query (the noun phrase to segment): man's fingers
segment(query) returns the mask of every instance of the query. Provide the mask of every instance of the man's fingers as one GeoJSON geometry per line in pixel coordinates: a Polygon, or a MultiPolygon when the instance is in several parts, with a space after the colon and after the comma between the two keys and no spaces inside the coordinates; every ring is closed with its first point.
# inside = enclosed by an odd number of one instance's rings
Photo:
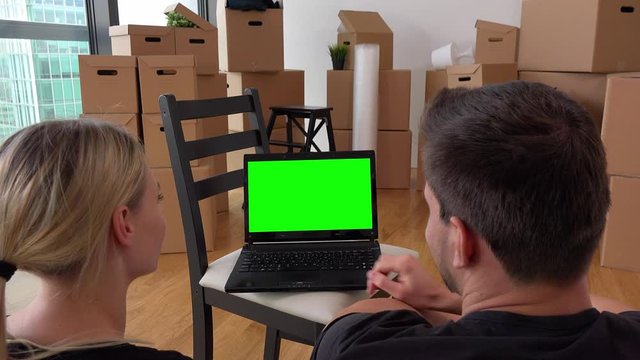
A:
{"type": "Polygon", "coordinates": [[[407,261],[406,256],[381,255],[375,263],[372,270],[385,274],[391,272],[402,273],[406,265],[407,261]]]}
{"type": "Polygon", "coordinates": [[[401,291],[402,284],[396,282],[389,278],[385,274],[378,272],[372,271],[368,273],[368,279],[367,286],[368,290],[373,288],[373,291],[370,291],[369,294],[378,289],[383,290],[393,297],[398,297],[401,291]]]}

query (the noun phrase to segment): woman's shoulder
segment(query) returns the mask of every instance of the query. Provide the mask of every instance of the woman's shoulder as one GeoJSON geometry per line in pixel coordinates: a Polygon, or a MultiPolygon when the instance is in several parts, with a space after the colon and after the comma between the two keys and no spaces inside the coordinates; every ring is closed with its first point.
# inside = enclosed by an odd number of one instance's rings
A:
{"type": "MultiPolygon", "coordinates": [[[[159,350],[151,347],[139,346],[128,343],[114,345],[68,349],[61,352],[55,352],[45,359],[56,360],[77,360],[86,359],[101,360],[105,359],[132,360],[192,360],[176,351],[166,350],[159,350]]],[[[45,349],[30,347],[20,343],[11,343],[9,346],[9,355],[14,359],[27,359],[35,353],[41,353],[46,351],[45,349]]]]}

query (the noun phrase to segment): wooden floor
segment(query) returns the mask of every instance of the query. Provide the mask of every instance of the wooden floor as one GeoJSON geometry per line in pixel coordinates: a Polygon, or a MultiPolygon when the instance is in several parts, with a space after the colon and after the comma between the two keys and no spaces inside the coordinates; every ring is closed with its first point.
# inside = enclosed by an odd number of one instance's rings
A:
{"type": "MultiPolygon", "coordinates": [[[[128,297],[128,315],[127,338],[145,341],[154,346],[163,349],[175,349],[191,357],[192,351],[192,337],[190,291],[188,281],[186,254],[169,254],[160,256],[158,269],[155,273],[136,280],[130,290],[128,297]]],[[[431,257],[425,245],[424,232],[428,211],[420,191],[412,190],[379,190],[378,195],[380,232],[379,240],[384,243],[407,247],[418,251],[426,268],[439,278],[431,257]]],[[[262,359],[264,330],[263,326],[226,312],[214,309],[214,358],[219,359],[262,359]]],[[[598,265],[599,254],[596,254],[590,271],[590,281],[592,292],[625,302],[640,309],[640,274],[604,268],[598,265]]],[[[230,194],[230,212],[219,215],[217,245],[216,250],[208,255],[213,260],[241,246],[243,222],[240,210],[241,192],[236,190],[230,194]]],[[[284,341],[281,350],[281,359],[309,359],[312,347],[284,341]]]]}

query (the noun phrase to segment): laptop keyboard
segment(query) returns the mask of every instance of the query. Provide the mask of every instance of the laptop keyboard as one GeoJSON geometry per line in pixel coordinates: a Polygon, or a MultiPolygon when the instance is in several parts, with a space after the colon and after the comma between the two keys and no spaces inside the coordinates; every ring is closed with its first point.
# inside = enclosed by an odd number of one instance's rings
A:
{"type": "Polygon", "coordinates": [[[373,249],[354,249],[352,250],[328,250],[280,251],[245,251],[243,260],[239,267],[240,272],[310,271],[345,270],[370,270],[376,260],[376,256],[373,249]]]}

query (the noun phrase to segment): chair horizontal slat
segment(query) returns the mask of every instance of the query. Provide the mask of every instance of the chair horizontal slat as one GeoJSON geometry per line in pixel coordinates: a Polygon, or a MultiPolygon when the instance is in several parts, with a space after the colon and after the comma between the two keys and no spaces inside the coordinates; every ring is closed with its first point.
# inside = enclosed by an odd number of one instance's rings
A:
{"type": "Polygon", "coordinates": [[[254,111],[250,97],[251,96],[246,95],[232,97],[212,99],[191,100],[179,101],[176,104],[177,109],[176,114],[180,115],[180,121],[184,120],[211,117],[249,112],[254,111]]]}
{"type": "Polygon", "coordinates": [[[229,152],[257,146],[261,146],[261,140],[259,131],[255,130],[251,130],[243,132],[222,135],[214,137],[202,139],[186,142],[184,148],[185,149],[184,153],[186,156],[188,161],[229,152]]]}
{"type": "Polygon", "coordinates": [[[200,200],[243,186],[243,169],[239,169],[237,170],[207,178],[194,183],[196,199],[200,200]]]}

